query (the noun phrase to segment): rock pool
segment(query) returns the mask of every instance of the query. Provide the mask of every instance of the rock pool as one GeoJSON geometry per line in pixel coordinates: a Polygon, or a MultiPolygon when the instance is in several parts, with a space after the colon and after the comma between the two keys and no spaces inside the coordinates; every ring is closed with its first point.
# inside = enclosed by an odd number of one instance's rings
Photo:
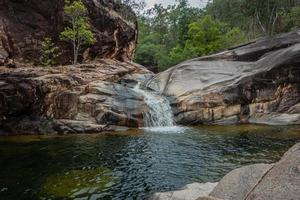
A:
{"type": "Polygon", "coordinates": [[[284,127],[278,127],[247,125],[239,126],[206,126],[190,128],[179,128],[144,130],[130,130],[125,132],[90,135],[44,136],[16,136],[0,138],[0,193],[1,199],[11,200],[30,199],[134,199],[145,199],[155,192],[179,189],[187,184],[195,182],[217,182],[227,173],[233,169],[246,165],[256,163],[271,163],[279,160],[283,153],[300,140],[300,126],[284,127]]]}

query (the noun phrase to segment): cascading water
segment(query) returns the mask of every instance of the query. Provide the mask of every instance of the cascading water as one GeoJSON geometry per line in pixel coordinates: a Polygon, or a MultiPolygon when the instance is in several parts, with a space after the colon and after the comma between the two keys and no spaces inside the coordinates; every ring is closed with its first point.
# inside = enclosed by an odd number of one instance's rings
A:
{"type": "Polygon", "coordinates": [[[145,113],[144,114],[145,127],[173,127],[175,126],[175,122],[174,117],[169,101],[163,96],[151,91],[147,91],[140,89],[140,85],[138,84],[134,89],[137,93],[142,94],[144,97],[145,102],[148,106],[149,107],[149,111],[145,113]]]}

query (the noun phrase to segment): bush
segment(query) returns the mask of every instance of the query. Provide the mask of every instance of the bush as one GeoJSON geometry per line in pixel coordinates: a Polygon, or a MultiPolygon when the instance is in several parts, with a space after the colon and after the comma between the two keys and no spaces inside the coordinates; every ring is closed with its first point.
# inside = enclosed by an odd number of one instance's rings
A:
{"type": "Polygon", "coordinates": [[[47,37],[42,42],[40,62],[43,66],[53,66],[57,64],[57,58],[60,56],[59,49],[53,42],[52,39],[47,37]]]}

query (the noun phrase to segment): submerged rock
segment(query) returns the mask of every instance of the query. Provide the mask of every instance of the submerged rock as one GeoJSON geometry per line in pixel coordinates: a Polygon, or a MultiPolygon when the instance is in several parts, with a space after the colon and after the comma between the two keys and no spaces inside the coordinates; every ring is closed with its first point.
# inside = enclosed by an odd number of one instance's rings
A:
{"type": "Polygon", "coordinates": [[[67,133],[96,133],[111,129],[110,125],[124,126],[129,127],[138,127],[143,125],[143,119],[142,114],[148,108],[145,103],[142,95],[135,92],[132,88],[121,85],[122,79],[125,75],[134,77],[138,76],[142,80],[147,78],[152,73],[141,66],[128,62],[122,62],[110,60],[100,60],[98,64],[85,64],[74,66],[68,66],[53,68],[34,68],[2,69],[0,75],[0,129],[3,134],[12,134],[67,133]]]}
{"type": "Polygon", "coordinates": [[[190,124],[225,124],[248,123],[258,123],[278,125],[300,124],[300,111],[299,109],[300,97],[300,36],[299,31],[289,33],[277,36],[273,38],[265,38],[221,53],[184,62],[168,70],[157,75],[147,83],[148,87],[169,97],[171,101],[178,123],[187,125],[190,124]]]}
{"type": "Polygon", "coordinates": [[[103,168],[97,168],[93,169],[72,170],[61,173],[54,174],[47,177],[41,187],[39,194],[39,198],[46,199],[53,198],[58,199],[79,198],[83,196],[88,194],[93,195],[99,194],[112,185],[117,181],[116,178],[110,175],[111,170],[103,168]]]}

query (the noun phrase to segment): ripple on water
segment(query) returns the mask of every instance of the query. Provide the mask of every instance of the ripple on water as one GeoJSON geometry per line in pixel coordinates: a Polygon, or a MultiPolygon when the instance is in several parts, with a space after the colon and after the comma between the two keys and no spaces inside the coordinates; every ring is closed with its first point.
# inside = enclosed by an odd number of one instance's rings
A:
{"type": "Polygon", "coordinates": [[[0,138],[0,195],[1,199],[19,200],[21,195],[25,199],[38,199],[42,196],[46,199],[72,199],[78,197],[85,199],[111,199],[115,200],[132,199],[145,199],[153,193],[179,189],[185,185],[194,182],[216,182],[231,170],[245,165],[257,163],[271,163],[279,160],[285,151],[300,140],[300,127],[286,127],[248,126],[203,126],[198,128],[172,127],[149,128],[132,130],[121,134],[84,135],[53,137],[18,137],[0,138]]]}

